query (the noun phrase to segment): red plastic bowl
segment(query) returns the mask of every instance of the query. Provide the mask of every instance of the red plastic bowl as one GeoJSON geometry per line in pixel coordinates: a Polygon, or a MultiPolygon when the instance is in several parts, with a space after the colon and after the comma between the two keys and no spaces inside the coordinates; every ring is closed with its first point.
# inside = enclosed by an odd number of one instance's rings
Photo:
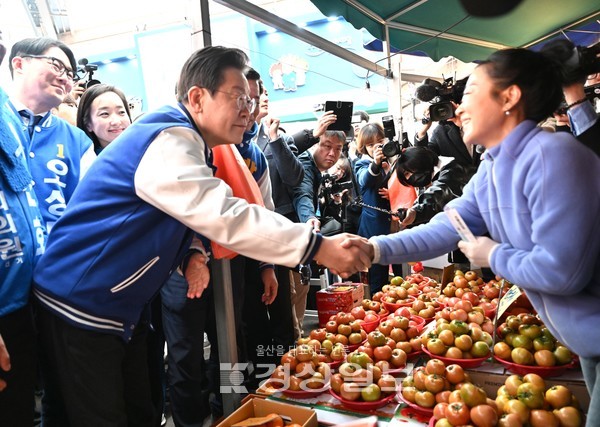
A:
{"type": "Polygon", "coordinates": [[[409,323],[411,326],[413,321],[415,326],[419,332],[421,332],[426,324],[426,319],[420,316],[416,315],[411,315],[409,321],[409,323]]]}
{"type": "Polygon", "coordinates": [[[575,364],[573,360],[570,364],[559,365],[548,367],[539,366],[535,365],[522,365],[512,362],[504,360],[494,355],[494,359],[505,366],[509,371],[519,375],[525,375],[529,373],[534,373],[544,378],[549,377],[555,377],[559,376],[563,373],[568,369],[573,368],[575,364]]]}
{"type": "Polygon", "coordinates": [[[405,399],[402,395],[401,391],[401,387],[399,387],[397,395],[398,400],[399,400],[407,405],[410,409],[419,414],[426,416],[432,417],[433,415],[433,408],[425,408],[420,406],[415,403],[410,402],[405,399]]]}
{"type": "Polygon", "coordinates": [[[436,424],[437,420],[435,417],[431,417],[429,422],[428,427],[435,427],[435,422],[436,424]]]}
{"type": "Polygon", "coordinates": [[[279,389],[283,394],[289,397],[299,399],[305,399],[315,397],[329,390],[330,390],[330,384],[328,381],[323,387],[319,389],[294,391],[286,389],[279,389]]]}
{"type": "Polygon", "coordinates": [[[378,315],[374,315],[378,318],[377,319],[369,322],[361,322],[360,325],[363,330],[368,333],[371,332],[376,329],[380,322],[382,318],[378,315]]]}
{"type": "Polygon", "coordinates": [[[399,308],[404,307],[410,307],[415,300],[416,298],[413,296],[408,296],[405,300],[407,301],[402,303],[397,303],[383,302],[385,309],[392,313],[399,308]]]}
{"type": "Polygon", "coordinates": [[[422,350],[431,358],[435,358],[440,360],[444,362],[447,366],[451,364],[457,364],[464,368],[469,369],[479,367],[483,362],[487,360],[490,356],[483,357],[479,358],[463,359],[458,359],[435,355],[428,350],[425,346],[422,346],[422,350]]]}
{"type": "Polygon", "coordinates": [[[340,360],[327,363],[331,369],[335,369],[339,367],[345,360],[345,358],[340,360]]]}
{"type": "Polygon", "coordinates": [[[350,401],[343,398],[331,389],[329,391],[331,395],[342,403],[342,405],[350,409],[362,411],[369,411],[377,409],[382,407],[393,401],[396,395],[392,394],[381,399],[373,402],[355,401],[350,401]]]}

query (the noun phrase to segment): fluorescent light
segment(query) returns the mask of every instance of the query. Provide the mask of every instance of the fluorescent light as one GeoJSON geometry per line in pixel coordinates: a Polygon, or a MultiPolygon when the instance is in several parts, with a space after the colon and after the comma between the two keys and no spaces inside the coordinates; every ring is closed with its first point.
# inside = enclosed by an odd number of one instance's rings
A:
{"type": "Polygon", "coordinates": [[[130,54],[126,56],[126,58],[132,60],[132,59],[136,59],[136,55],[134,54],[130,54]]]}
{"type": "Polygon", "coordinates": [[[270,34],[278,32],[277,31],[277,29],[273,28],[268,28],[266,31],[266,33],[270,34]]]}
{"type": "Polygon", "coordinates": [[[112,60],[110,59],[107,59],[100,61],[104,64],[108,64],[112,63],[112,60]]]}
{"type": "Polygon", "coordinates": [[[340,18],[337,16],[331,16],[333,17],[329,17],[326,19],[330,22],[336,21],[340,18]]]}

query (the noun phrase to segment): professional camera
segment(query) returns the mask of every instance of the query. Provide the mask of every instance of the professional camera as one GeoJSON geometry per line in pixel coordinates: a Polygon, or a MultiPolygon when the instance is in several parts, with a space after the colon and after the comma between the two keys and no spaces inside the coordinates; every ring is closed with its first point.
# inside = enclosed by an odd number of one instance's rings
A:
{"type": "Polygon", "coordinates": [[[600,42],[590,47],[576,46],[570,41],[565,39],[550,41],[542,47],[541,53],[550,58],[559,66],[563,80],[563,84],[571,84],[579,81],[583,83],[588,75],[600,72],[600,60],[597,56],[600,52],[600,42]]]}
{"type": "Polygon", "coordinates": [[[88,79],[87,80],[84,85],[85,89],[97,84],[101,83],[99,80],[93,79],[93,73],[98,70],[98,65],[94,64],[90,64],[87,58],[81,58],[78,62],[79,66],[74,80],[77,82],[84,79],[88,79]]]}
{"type": "MultiPolygon", "coordinates": [[[[460,104],[466,83],[466,79],[456,81],[451,77],[440,82],[429,78],[425,79],[421,85],[416,88],[415,95],[417,99],[423,102],[430,102],[429,113],[429,120],[436,121],[442,121],[454,117],[454,109],[452,102],[460,104]]],[[[427,124],[426,120],[423,124],[427,124]]]]}
{"type": "Polygon", "coordinates": [[[335,174],[323,174],[321,179],[323,196],[329,195],[333,195],[341,193],[345,189],[352,189],[353,185],[352,181],[337,182],[338,178],[335,174]]]}
{"type": "Polygon", "coordinates": [[[408,139],[407,133],[403,131],[402,138],[402,145],[395,139],[396,134],[393,116],[389,115],[390,116],[383,116],[382,121],[385,137],[389,140],[382,147],[382,152],[386,158],[390,158],[397,155],[401,153],[403,148],[406,148],[410,145],[408,139]]]}

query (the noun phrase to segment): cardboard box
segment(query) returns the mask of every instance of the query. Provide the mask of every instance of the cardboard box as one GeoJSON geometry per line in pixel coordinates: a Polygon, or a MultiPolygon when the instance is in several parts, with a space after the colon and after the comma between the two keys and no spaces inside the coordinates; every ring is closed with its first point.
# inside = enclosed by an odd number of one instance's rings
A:
{"type": "Polygon", "coordinates": [[[364,296],[364,291],[363,284],[345,283],[337,283],[321,290],[316,293],[316,303],[319,320],[319,327],[324,327],[330,316],[336,314],[341,311],[346,312],[350,312],[352,308],[360,305],[364,296]]]}
{"type": "MultiPolygon", "coordinates": [[[[467,370],[473,382],[483,388],[490,399],[495,399],[498,388],[503,385],[507,377],[513,374],[506,370],[502,364],[486,362],[479,367],[467,370]]],[[[544,378],[547,388],[556,385],[563,385],[570,389],[573,394],[578,400],[584,413],[586,413],[589,405],[590,398],[582,375],[581,370],[571,369],[559,377],[551,378],[544,378]]]]}
{"type": "Polygon", "coordinates": [[[291,418],[292,423],[297,423],[305,427],[318,427],[317,417],[314,410],[307,408],[274,401],[266,400],[262,398],[255,397],[246,401],[243,405],[217,425],[217,427],[229,427],[248,418],[255,417],[262,417],[272,413],[286,416],[291,418]]]}

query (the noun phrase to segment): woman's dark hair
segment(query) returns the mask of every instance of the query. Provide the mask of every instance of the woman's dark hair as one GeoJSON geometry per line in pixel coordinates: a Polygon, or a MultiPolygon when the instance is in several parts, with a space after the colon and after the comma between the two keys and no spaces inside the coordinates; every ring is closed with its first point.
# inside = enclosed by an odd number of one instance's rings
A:
{"type": "Polygon", "coordinates": [[[385,136],[384,130],[382,126],[378,123],[368,123],[360,129],[357,139],[357,151],[362,154],[368,154],[366,149],[366,145],[373,140],[377,141],[382,140],[385,136]]]}
{"type": "Polygon", "coordinates": [[[412,186],[408,182],[405,176],[405,172],[409,172],[413,174],[427,173],[432,174],[435,166],[439,163],[439,158],[437,154],[431,150],[425,147],[409,147],[402,152],[399,157],[395,166],[398,180],[402,184],[406,186],[412,186]]]}
{"type": "Polygon", "coordinates": [[[114,86],[105,84],[98,84],[90,87],[85,91],[80,99],[77,112],[77,127],[83,130],[86,134],[94,143],[94,147],[97,152],[102,149],[100,142],[95,134],[87,129],[91,120],[91,107],[94,100],[101,95],[108,92],[113,92],[118,95],[122,102],[130,121],[132,121],[128,103],[125,94],[119,89],[114,86]]]}
{"type": "Polygon", "coordinates": [[[236,48],[228,48],[221,46],[209,46],[194,52],[183,65],[178,82],[177,91],[177,98],[178,102],[184,102],[188,101],[188,90],[195,86],[208,89],[213,95],[223,82],[224,78],[224,74],[227,68],[234,68],[243,71],[247,65],[248,57],[244,52],[236,48]]]}
{"type": "Polygon", "coordinates": [[[561,77],[556,63],[540,53],[524,49],[503,49],[495,52],[485,61],[480,65],[495,82],[498,89],[502,90],[512,85],[518,86],[523,94],[519,102],[522,106],[525,118],[533,120],[537,122],[552,115],[557,108],[563,98],[563,94],[561,86],[561,77]]]}

